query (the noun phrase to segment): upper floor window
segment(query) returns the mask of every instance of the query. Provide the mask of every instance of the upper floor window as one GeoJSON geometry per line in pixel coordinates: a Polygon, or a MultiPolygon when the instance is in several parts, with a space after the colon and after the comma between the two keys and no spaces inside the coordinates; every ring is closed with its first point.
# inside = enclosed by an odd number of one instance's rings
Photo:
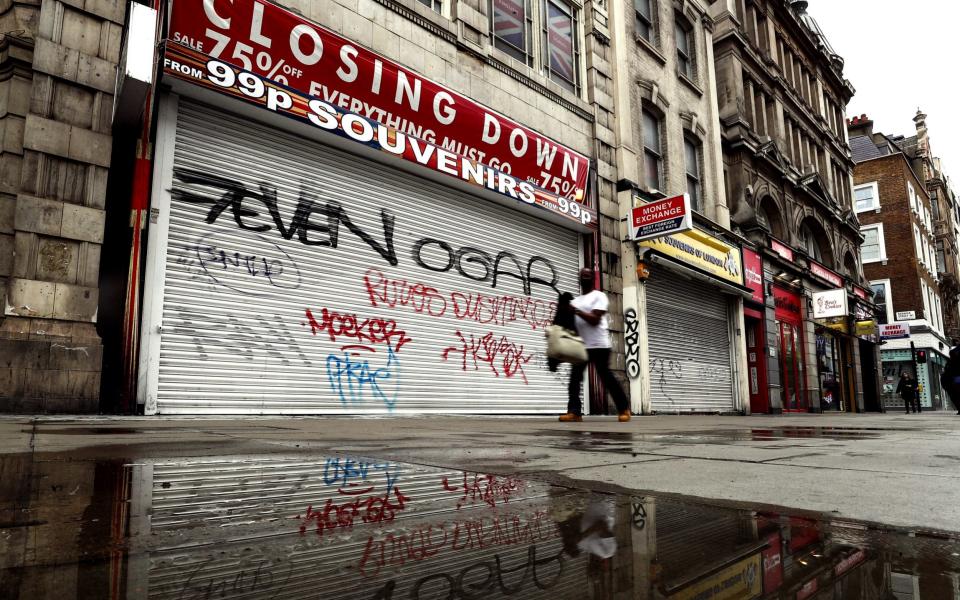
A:
{"type": "Polygon", "coordinates": [[[855,211],[858,213],[873,210],[879,210],[880,206],[878,191],[878,186],[876,182],[869,183],[855,186],[854,190],[855,204],[855,211]]]}
{"type": "Polygon", "coordinates": [[[943,240],[936,240],[936,261],[937,271],[942,273],[946,271],[946,261],[945,244],[943,240]]]}
{"type": "Polygon", "coordinates": [[[931,194],[931,207],[932,217],[935,222],[941,220],[939,203],[937,196],[935,194],[931,194]]]}
{"type": "Polygon", "coordinates": [[[701,168],[702,156],[701,145],[697,141],[688,135],[684,137],[686,179],[686,189],[690,199],[692,209],[701,213],[703,209],[702,200],[702,193],[701,168]]]}
{"type": "Polygon", "coordinates": [[[695,44],[693,40],[693,26],[682,15],[678,14],[675,17],[675,35],[678,64],[678,72],[689,79],[693,80],[695,75],[695,69],[694,52],[695,44]]]}
{"type": "Polygon", "coordinates": [[[862,263],[864,264],[886,260],[885,247],[883,235],[883,224],[876,224],[862,227],[860,231],[864,238],[861,248],[862,263]]]}
{"type": "Polygon", "coordinates": [[[492,28],[495,47],[505,52],[529,65],[532,63],[532,55],[530,45],[530,33],[532,29],[532,12],[529,8],[528,0],[492,0],[492,28]]]}
{"type": "Polygon", "coordinates": [[[651,43],[655,43],[655,18],[656,0],[634,0],[636,35],[651,43]]]}
{"type": "Polygon", "coordinates": [[[805,250],[808,255],[818,261],[823,261],[822,256],[821,249],[817,240],[812,231],[808,225],[802,225],[800,232],[800,237],[801,247],[805,250]]]}
{"type": "Polygon", "coordinates": [[[662,170],[663,162],[661,146],[661,128],[660,119],[654,114],[645,108],[642,113],[644,168],[645,183],[650,190],[662,190],[662,170]]]}
{"type": "Polygon", "coordinates": [[[911,208],[915,211],[918,211],[918,206],[917,198],[914,187],[911,182],[907,182],[907,186],[908,196],[910,203],[911,208]]]}
{"type": "Polygon", "coordinates": [[[545,0],[545,21],[543,25],[544,53],[544,67],[551,79],[567,89],[579,94],[579,50],[576,33],[578,28],[577,15],[573,6],[564,0],[545,0]]]}
{"type": "Polygon", "coordinates": [[[443,5],[442,0],[417,0],[422,4],[433,9],[435,11],[442,14],[443,9],[443,5]]]}
{"type": "Polygon", "coordinates": [[[879,324],[886,324],[892,321],[890,297],[890,280],[871,281],[871,288],[874,294],[873,300],[878,309],[877,319],[879,324]]]}

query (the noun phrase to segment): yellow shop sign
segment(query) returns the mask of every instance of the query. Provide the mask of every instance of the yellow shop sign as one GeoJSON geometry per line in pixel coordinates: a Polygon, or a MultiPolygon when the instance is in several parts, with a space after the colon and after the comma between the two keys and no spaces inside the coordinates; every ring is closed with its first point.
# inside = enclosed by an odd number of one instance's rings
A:
{"type": "Polygon", "coordinates": [[[744,284],[741,252],[738,247],[728,244],[705,232],[695,229],[685,232],[639,242],[639,248],[649,248],[722,279],[740,285],[744,284]]]}
{"type": "Polygon", "coordinates": [[[762,593],[761,556],[759,553],[725,568],[709,577],[694,583],[676,593],[668,595],[669,600],[748,600],[759,597],[762,593]]]}

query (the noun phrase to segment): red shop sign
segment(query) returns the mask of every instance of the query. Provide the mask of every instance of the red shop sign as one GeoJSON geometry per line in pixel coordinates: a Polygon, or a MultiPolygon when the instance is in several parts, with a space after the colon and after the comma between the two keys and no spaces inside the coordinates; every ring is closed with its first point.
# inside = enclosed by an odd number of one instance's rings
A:
{"type": "Polygon", "coordinates": [[[798,324],[802,321],[801,308],[801,295],[775,285],[773,288],[773,293],[775,305],[775,316],[779,320],[794,324],[798,324]]]}
{"type": "Polygon", "coordinates": [[[746,247],[743,247],[744,280],[745,284],[752,292],[752,301],[760,303],[764,302],[763,285],[763,276],[762,259],[758,253],[746,247]]]}
{"type": "Polygon", "coordinates": [[[811,260],[810,263],[810,267],[811,273],[829,282],[836,287],[839,288],[843,287],[843,280],[841,276],[823,266],[816,262],[811,260]]]}
{"type": "Polygon", "coordinates": [[[783,571],[781,551],[781,537],[778,532],[770,535],[767,538],[768,547],[762,551],[763,576],[764,580],[763,587],[764,594],[769,594],[781,587],[783,582],[783,571]]]}
{"type": "Polygon", "coordinates": [[[788,261],[794,262],[794,254],[792,249],[784,244],[772,238],[770,240],[770,246],[772,250],[782,258],[788,261]]]}
{"type": "Polygon", "coordinates": [[[862,288],[857,286],[853,286],[853,291],[855,295],[865,300],[868,300],[868,294],[866,290],[862,288]]]}
{"type": "Polygon", "coordinates": [[[173,5],[164,61],[164,73],[224,93],[473,184],[547,210],[592,229],[597,229],[596,210],[583,205],[589,167],[588,158],[400,65],[273,4],[252,0],[176,0],[173,5]]]}

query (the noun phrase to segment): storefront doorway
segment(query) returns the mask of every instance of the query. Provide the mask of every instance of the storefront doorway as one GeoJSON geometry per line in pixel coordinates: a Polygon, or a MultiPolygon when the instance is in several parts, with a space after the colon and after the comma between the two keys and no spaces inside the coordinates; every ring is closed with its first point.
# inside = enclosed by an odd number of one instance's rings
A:
{"type": "Polygon", "coordinates": [[[822,411],[853,412],[853,408],[850,401],[853,396],[851,371],[852,361],[850,344],[846,338],[835,334],[826,328],[817,327],[816,338],[818,378],[820,389],[820,407],[822,411]]]}
{"type": "Polygon", "coordinates": [[[751,413],[770,413],[769,395],[767,387],[766,364],[764,355],[765,337],[763,323],[760,312],[749,309],[744,309],[745,320],[748,372],[748,384],[751,413]]]}
{"type": "Polygon", "coordinates": [[[809,410],[803,392],[803,384],[805,368],[803,346],[801,307],[801,295],[790,289],[774,286],[774,292],[777,341],[779,358],[779,369],[782,405],[785,412],[796,412],[809,410]]]}

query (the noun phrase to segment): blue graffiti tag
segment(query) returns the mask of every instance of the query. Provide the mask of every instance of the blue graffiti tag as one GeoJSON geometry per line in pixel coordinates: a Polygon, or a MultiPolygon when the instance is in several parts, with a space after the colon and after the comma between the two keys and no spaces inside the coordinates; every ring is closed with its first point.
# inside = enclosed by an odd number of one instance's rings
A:
{"type": "Polygon", "coordinates": [[[326,458],[323,475],[324,483],[328,485],[337,485],[342,493],[359,493],[352,489],[365,485],[369,486],[368,491],[374,490],[375,485],[374,477],[381,472],[386,476],[386,493],[391,493],[399,476],[399,467],[388,462],[374,462],[361,459],[343,458],[326,458]]]}
{"type": "Polygon", "coordinates": [[[345,351],[341,354],[330,354],[326,360],[327,374],[331,387],[338,395],[344,406],[361,403],[367,399],[367,395],[385,404],[390,411],[395,407],[399,382],[399,360],[392,348],[387,346],[387,366],[375,369],[371,367],[369,360],[357,358],[358,354],[345,351]]]}

